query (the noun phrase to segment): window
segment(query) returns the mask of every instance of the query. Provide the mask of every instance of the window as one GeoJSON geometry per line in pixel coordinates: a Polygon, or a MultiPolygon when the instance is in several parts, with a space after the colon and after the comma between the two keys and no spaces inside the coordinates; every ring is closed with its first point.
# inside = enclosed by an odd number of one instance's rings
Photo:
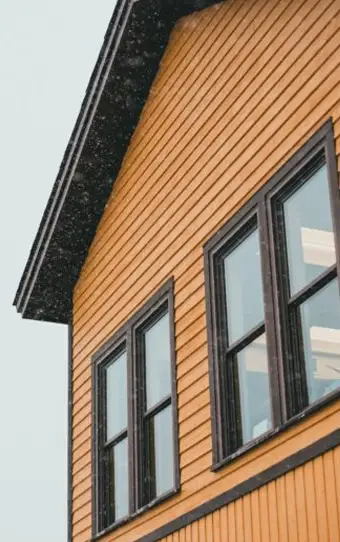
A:
{"type": "Polygon", "coordinates": [[[253,198],[231,221],[206,244],[205,251],[209,355],[211,386],[214,464],[233,457],[273,434],[281,427],[338,396],[340,389],[340,334],[339,253],[340,211],[338,181],[332,126],[330,120],[253,198]]]}
{"type": "Polygon", "coordinates": [[[101,349],[94,357],[94,400],[95,404],[94,445],[94,498],[95,522],[94,529],[96,533],[118,525],[150,506],[171,495],[179,488],[177,420],[176,399],[176,384],[174,354],[173,285],[172,279],[110,340],[101,349]]]}
{"type": "Polygon", "coordinates": [[[140,398],[141,431],[140,438],[140,456],[144,455],[142,469],[142,479],[140,501],[143,506],[174,488],[174,448],[167,443],[173,443],[173,433],[171,395],[171,361],[169,331],[169,313],[162,311],[160,315],[154,317],[136,332],[136,340],[140,371],[139,376],[140,387],[143,391],[140,398]]]}

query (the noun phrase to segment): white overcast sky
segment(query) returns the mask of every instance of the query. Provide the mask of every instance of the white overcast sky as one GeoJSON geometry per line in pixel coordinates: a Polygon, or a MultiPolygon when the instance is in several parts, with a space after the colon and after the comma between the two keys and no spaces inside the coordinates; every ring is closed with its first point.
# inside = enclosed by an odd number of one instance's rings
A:
{"type": "Polygon", "coordinates": [[[0,269],[0,368],[0,542],[66,542],[67,450],[67,329],[62,326],[22,320],[12,306],[13,297],[78,112],[116,0],[0,0],[0,207],[1,262],[0,269]]]}

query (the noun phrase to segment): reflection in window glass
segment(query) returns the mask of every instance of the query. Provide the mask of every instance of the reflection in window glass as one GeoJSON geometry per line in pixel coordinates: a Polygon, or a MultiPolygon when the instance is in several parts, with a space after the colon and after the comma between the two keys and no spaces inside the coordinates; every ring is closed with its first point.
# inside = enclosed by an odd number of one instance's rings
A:
{"type": "Polygon", "coordinates": [[[311,403],[336,389],[340,387],[340,316],[339,293],[337,279],[333,281],[312,297],[301,305],[300,309],[307,377],[307,382],[309,397],[309,402],[311,403]]]}
{"type": "Polygon", "coordinates": [[[168,406],[149,421],[149,444],[150,452],[148,460],[149,462],[149,477],[152,482],[153,489],[151,498],[157,497],[165,493],[174,487],[174,449],[173,432],[172,407],[168,406]]]}
{"type": "Polygon", "coordinates": [[[106,440],[109,440],[119,433],[127,427],[127,365],[126,352],[123,352],[120,356],[113,361],[106,369],[106,440]]]}
{"type": "Polygon", "coordinates": [[[236,355],[238,367],[240,394],[243,444],[257,437],[268,430],[272,427],[270,394],[269,373],[266,343],[266,335],[263,334],[240,352],[236,355]]]}
{"type": "Polygon", "coordinates": [[[147,409],[149,409],[171,393],[171,375],[170,352],[170,338],[169,315],[167,313],[160,319],[144,334],[145,354],[146,376],[146,391],[147,409]]]}
{"type": "Polygon", "coordinates": [[[129,509],[128,480],[128,454],[127,437],[113,447],[109,453],[108,465],[109,477],[108,483],[109,489],[109,493],[110,519],[109,524],[118,520],[128,515],[129,509]]]}
{"type": "Polygon", "coordinates": [[[256,229],[224,259],[226,290],[226,298],[227,308],[229,344],[235,342],[257,325],[262,322],[264,318],[263,295],[261,272],[260,251],[258,230],[256,229]]]}
{"type": "Polygon", "coordinates": [[[330,202],[330,198],[327,177],[327,167],[323,166],[304,184],[289,197],[284,204],[284,211],[289,269],[290,286],[291,296],[307,285],[336,261],[335,248],[330,202]]]}

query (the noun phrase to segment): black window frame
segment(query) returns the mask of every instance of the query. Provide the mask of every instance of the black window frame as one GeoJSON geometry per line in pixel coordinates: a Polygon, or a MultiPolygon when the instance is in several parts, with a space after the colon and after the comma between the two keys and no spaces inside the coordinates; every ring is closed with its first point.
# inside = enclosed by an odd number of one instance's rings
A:
{"type": "Polygon", "coordinates": [[[118,528],[143,512],[177,494],[180,490],[179,450],[175,345],[174,298],[174,281],[172,276],[92,357],[92,397],[93,405],[92,428],[92,537],[97,538],[118,528]],[[145,485],[143,478],[147,458],[142,452],[143,432],[142,427],[144,412],[145,381],[143,356],[141,350],[141,337],[145,330],[151,328],[165,313],[169,314],[171,381],[171,393],[151,409],[145,416],[154,416],[170,405],[172,409],[174,452],[174,487],[167,492],[151,500],[145,499],[145,485]],[[105,448],[104,437],[106,423],[105,416],[105,383],[103,375],[106,367],[126,349],[127,362],[128,424],[126,429],[109,442],[110,447],[128,434],[129,514],[106,526],[105,521],[107,512],[105,498],[106,487],[105,480],[105,466],[103,450],[105,448]]]}
{"type": "Polygon", "coordinates": [[[304,374],[302,364],[294,365],[293,346],[287,342],[288,332],[288,305],[307,299],[336,277],[340,289],[340,210],[339,181],[332,119],[329,119],[277,172],[267,183],[254,194],[251,198],[204,246],[204,260],[207,316],[208,349],[213,453],[213,470],[217,470],[234,459],[326,405],[340,397],[340,389],[336,390],[310,404],[306,404],[304,374]],[[237,400],[232,395],[237,383],[232,375],[225,376],[226,358],[228,352],[226,316],[223,306],[225,295],[222,265],[226,254],[233,248],[233,243],[238,245],[256,223],[259,230],[261,248],[260,253],[264,299],[264,323],[252,330],[236,344],[236,349],[246,345],[266,331],[272,411],[272,429],[244,444],[240,443],[240,418],[237,414],[237,400]],[[329,268],[288,303],[287,282],[283,278],[283,262],[278,260],[283,241],[277,212],[273,213],[273,208],[279,200],[282,207],[282,196],[287,197],[301,180],[300,175],[306,176],[306,170],[313,165],[320,167],[320,158],[326,166],[331,204],[331,210],[335,240],[336,264],[329,268]],[[230,392],[234,406],[230,417],[225,416],[226,398],[230,392]],[[302,377],[297,381],[289,377],[297,367],[302,377]]]}

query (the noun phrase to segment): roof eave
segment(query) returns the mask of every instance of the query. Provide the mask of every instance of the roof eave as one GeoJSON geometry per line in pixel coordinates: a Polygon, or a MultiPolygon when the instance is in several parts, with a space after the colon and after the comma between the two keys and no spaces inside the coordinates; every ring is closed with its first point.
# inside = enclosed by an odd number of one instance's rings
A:
{"type": "Polygon", "coordinates": [[[109,25],[99,57],[90,80],[80,112],[69,142],[35,239],[14,300],[17,310],[25,318],[63,323],[68,323],[71,318],[73,289],[83,265],[133,132],[147,97],[174,24],[179,17],[222,0],[135,0],[119,0],[109,25]]]}

